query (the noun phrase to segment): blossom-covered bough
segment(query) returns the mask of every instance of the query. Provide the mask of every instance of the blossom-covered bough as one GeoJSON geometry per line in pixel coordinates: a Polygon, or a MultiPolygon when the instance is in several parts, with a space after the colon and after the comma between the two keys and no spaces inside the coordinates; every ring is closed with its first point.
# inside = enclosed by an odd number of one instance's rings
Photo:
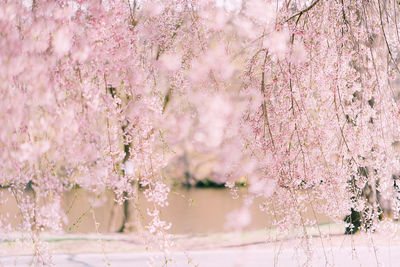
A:
{"type": "MultiPolygon", "coordinates": [[[[147,199],[155,205],[147,212],[154,218],[148,228],[163,249],[170,245],[166,231],[169,225],[160,219],[160,209],[167,204],[169,188],[165,170],[182,147],[212,156],[214,163],[212,178],[233,188],[235,180],[246,176],[249,192],[247,206],[256,198],[265,198],[265,210],[275,218],[276,226],[284,229],[295,225],[304,230],[304,238],[309,236],[304,226],[317,224],[318,220],[308,221],[301,216],[306,207],[340,222],[351,211],[358,214],[359,225],[365,230],[375,230],[384,207],[380,205],[383,199],[390,201],[395,220],[399,213],[399,200],[392,176],[398,172],[399,165],[396,145],[399,139],[400,40],[399,3],[391,0],[239,1],[187,1],[183,0],[139,1],[134,0],[118,1],[15,1],[0,2],[0,185],[10,191],[17,202],[23,219],[17,230],[28,232],[35,244],[38,264],[44,259],[39,237],[41,230],[61,230],[64,214],[60,204],[63,193],[76,185],[100,195],[107,189],[113,190],[118,202],[135,201],[139,184],[144,189],[147,199]],[[24,193],[28,183],[33,194],[24,193]]],[[[352,216],[347,218],[349,233],[354,232],[352,216]]],[[[0,218],[3,231],[8,229],[5,215],[0,218]]],[[[246,224],[249,220],[237,220],[246,224]]]]}

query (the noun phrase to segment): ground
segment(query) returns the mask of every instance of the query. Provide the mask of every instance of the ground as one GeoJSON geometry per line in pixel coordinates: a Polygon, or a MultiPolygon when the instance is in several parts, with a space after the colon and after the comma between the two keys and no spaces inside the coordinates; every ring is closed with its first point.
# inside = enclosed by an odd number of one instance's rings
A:
{"type": "MultiPolygon", "coordinates": [[[[167,255],[146,246],[142,237],[132,234],[84,234],[67,234],[59,235],[43,234],[43,239],[47,241],[53,254],[53,261],[56,266],[114,266],[118,267],[133,266],[162,266],[167,262],[167,266],[204,266],[208,267],[233,266],[301,266],[307,262],[307,255],[311,256],[308,261],[309,266],[378,266],[399,266],[400,258],[400,242],[397,231],[379,231],[370,235],[363,233],[350,236],[343,234],[343,226],[328,224],[319,226],[319,230],[315,228],[306,228],[307,232],[313,236],[308,242],[297,237],[295,232],[277,235],[275,230],[267,229],[255,231],[224,233],[218,233],[203,235],[181,235],[173,237],[175,245],[167,255]],[[321,233],[325,237],[320,238],[317,233],[321,233]],[[313,252],[308,254],[308,246],[313,252]]],[[[11,237],[0,245],[0,261],[3,266],[30,266],[32,249],[28,246],[20,246],[11,237]]],[[[10,236],[18,237],[18,234],[10,234],[10,236]]]]}

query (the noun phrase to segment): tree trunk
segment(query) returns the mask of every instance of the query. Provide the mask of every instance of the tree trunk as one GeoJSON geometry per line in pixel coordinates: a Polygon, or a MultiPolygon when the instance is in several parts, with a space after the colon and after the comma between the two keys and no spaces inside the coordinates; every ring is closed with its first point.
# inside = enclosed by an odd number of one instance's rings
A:
{"type": "MultiPolygon", "coordinates": [[[[138,183],[134,183],[133,185],[134,187],[133,198],[128,200],[128,199],[124,201],[123,206],[123,221],[122,225],[118,231],[119,232],[140,232],[142,229],[140,214],[140,210],[138,190],[138,183]]],[[[128,197],[125,191],[124,193],[124,197],[128,197]]]]}

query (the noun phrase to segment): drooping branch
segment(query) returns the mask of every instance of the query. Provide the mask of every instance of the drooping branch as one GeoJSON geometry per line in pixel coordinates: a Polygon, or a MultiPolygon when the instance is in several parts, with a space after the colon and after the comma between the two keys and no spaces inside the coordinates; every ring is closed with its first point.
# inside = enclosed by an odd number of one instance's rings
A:
{"type": "Polygon", "coordinates": [[[298,16],[300,17],[296,20],[299,20],[302,15],[312,9],[320,0],[315,0],[314,2],[309,5],[311,6],[309,6],[295,14],[288,18],[285,22],[287,22],[296,17],[298,16]]]}

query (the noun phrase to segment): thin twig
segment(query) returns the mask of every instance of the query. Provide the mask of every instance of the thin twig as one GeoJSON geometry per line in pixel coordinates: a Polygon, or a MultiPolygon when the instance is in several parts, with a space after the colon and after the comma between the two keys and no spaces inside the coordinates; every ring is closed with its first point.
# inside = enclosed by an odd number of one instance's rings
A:
{"type": "Polygon", "coordinates": [[[304,9],[293,15],[284,22],[287,22],[292,19],[298,16],[299,16],[298,21],[300,17],[305,13],[312,9],[320,0],[315,0],[312,4],[304,9]]]}

